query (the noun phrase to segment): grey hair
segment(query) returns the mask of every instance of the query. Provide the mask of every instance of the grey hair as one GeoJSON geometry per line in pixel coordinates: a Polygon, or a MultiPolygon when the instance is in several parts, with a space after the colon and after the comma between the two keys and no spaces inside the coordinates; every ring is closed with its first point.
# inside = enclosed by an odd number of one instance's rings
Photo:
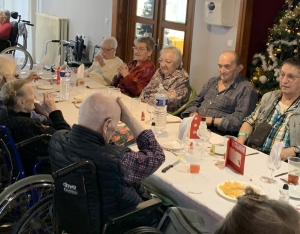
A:
{"type": "Polygon", "coordinates": [[[138,42],[141,43],[145,43],[146,45],[146,47],[148,51],[152,51],[154,48],[155,44],[155,40],[151,37],[150,37],[140,36],[142,37],[137,37],[134,41],[134,43],[138,42]]]}
{"type": "Polygon", "coordinates": [[[0,10],[0,15],[3,15],[5,17],[6,21],[10,21],[10,17],[11,17],[10,11],[6,10],[0,10]]]}
{"type": "Polygon", "coordinates": [[[182,60],[182,55],[181,50],[177,47],[173,46],[169,45],[171,46],[166,46],[162,48],[160,52],[160,56],[161,56],[163,52],[168,51],[172,51],[174,53],[177,66],[179,66],[181,64],[182,60]]]}
{"type": "MultiPolygon", "coordinates": [[[[14,60],[12,56],[10,55],[0,54],[0,83],[1,83],[4,76],[10,72],[8,68],[9,66],[13,66],[16,67],[15,61],[14,60]]],[[[12,75],[14,74],[10,74],[8,75],[12,75]]]]}
{"type": "Polygon", "coordinates": [[[236,51],[232,51],[228,50],[230,51],[225,51],[220,55],[223,55],[225,53],[232,53],[230,54],[234,55],[236,64],[237,66],[241,65],[241,59],[240,55],[235,52],[236,51]]]}
{"type": "Polygon", "coordinates": [[[103,42],[106,41],[108,41],[110,43],[111,47],[112,48],[117,49],[118,45],[118,43],[115,37],[107,37],[109,38],[105,38],[103,42]]]}

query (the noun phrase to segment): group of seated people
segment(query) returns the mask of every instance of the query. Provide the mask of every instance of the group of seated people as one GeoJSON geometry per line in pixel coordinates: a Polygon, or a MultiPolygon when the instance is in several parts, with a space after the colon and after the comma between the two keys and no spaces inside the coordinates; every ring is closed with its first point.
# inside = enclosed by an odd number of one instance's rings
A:
{"type": "MultiPolygon", "coordinates": [[[[45,133],[52,135],[50,142],[42,141],[24,147],[21,153],[25,171],[29,175],[35,160],[37,156],[50,155],[52,170],[58,170],[72,163],[88,158],[96,164],[102,192],[104,218],[116,211],[130,207],[150,198],[148,191],[140,184],[141,180],[152,174],[161,166],[165,159],[164,152],[151,130],[144,129],[119,98],[108,97],[100,93],[95,93],[86,98],[79,110],[78,123],[71,127],[65,120],[61,111],[57,107],[51,94],[45,93],[42,105],[34,104],[35,97],[32,86],[28,83],[37,78],[36,74],[31,74],[27,79],[15,80],[16,66],[13,60],[7,56],[0,54],[1,97],[2,105],[0,113],[0,125],[4,125],[10,129],[13,139],[17,142],[45,133]],[[117,127],[119,121],[125,123],[134,135],[139,151],[135,152],[129,148],[108,144],[117,127]]],[[[241,76],[240,72],[243,68],[238,55],[232,51],[227,51],[220,55],[218,63],[219,76],[211,78],[203,87],[200,92],[181,115],[182,118],[198,115],[206,117],[206,121],[211,130],[221,134],[234,134],[238,136],[237,141],[242,144],[246,144],[247,139],[260,123],[268,121],[273,127],[271,131],[261,146],[256,149],[269,153],[275,142],[284,141],[285,146],[281,153],[281,159],[285,159],[292,156],[299,156],[300,138],[297,132],[300,128],[299,107],[300,85],[300,59],[291,58],[284,62],[280,72],[280,90],[270,92],[264,95],[256,108],[258,96],[252,85],[241,76]]],[[[108,38],[104,40],[100,49],[102,53],[95,57],[92,67],[85,71],[86,76],[104,85],[113,85],[121,90],[125,94],[132,96],[139,96],[144,103],[154,99],[160,83],[168,93],[168,112],[173,112],[189,100],[190,92],[189,76],[182,66],[182,55],[179,49],[173,46],[167,46],[161,50],[159,59],[160,67],[157,71],[150,59],[155,43],[152,37],[142,37],[136,39],[133,47],[135,59],[125,66],[120,58],[115,56],[117,45],[115,38],[108,38]]],[[[253,200],[259,204],[264,204],[259,202],[247,194],[239,200],[234,210],[242,206],[253,206],[253,200]]],[[[234,209],[226,219],[222,227],[218,233],[235,233],[225,224],[233,221],[234,209]]],[[[152,218],[146,217],[140,217],[139,222],[143,224],[151,219],[153,226],[159,219],[159,214],[151,213],[152,218]]]]}

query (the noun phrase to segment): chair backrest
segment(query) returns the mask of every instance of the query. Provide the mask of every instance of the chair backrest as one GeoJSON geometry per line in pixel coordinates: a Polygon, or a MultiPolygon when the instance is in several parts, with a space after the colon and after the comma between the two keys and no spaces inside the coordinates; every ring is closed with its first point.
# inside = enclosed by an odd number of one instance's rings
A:
{"type": "Polygon", "coordinates": [[[18,41],[18,22],[14,21],[11,22],[13,27],[12,28],[11,34],[10,37],[11,46],[16,46],[18,41]]]}
{"type": "Polygon", "coordinates": [[[58,219],[57,219],[60,226],[69,234],[82,233],[91,233],[89,234],[99,233],[103,225],[103,220],[101,214],[100,191],[96,169],[95,165],[91,161],[85,160],[73,164],[53,173],[55,188],[54,194],[55,208],[58,219]]]}
{"type": "Polygon", "coordinates": [[[186,108],[191,101],[195,98],[196,94],[196,90],[191,86],[190,85],[190,90],[191,90],[189,98],[190,99],[186,102],[188,103],[186,103],[177,110],[172,113],[171,114],[175,116],[180,116],[180,115],[186,108]]]}

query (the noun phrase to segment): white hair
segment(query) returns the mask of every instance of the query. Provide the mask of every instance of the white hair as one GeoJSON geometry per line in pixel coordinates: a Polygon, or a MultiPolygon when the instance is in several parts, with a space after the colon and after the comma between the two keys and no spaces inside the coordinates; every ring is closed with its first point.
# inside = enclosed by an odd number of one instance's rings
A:
{"type": "Polygon", "coordinates": [[[10,69],[8,67],[12,66],[16,67],[15,61],[14,60],[12,56],[10,55],[0,54],[0,84],[4,76],[8,74],[11,75],[13,75],[14,74],[9,74],[10,73],[10,69]]]}
{"type": "Polygon", "coordinates": [[[10,21],[10,17],[11,17],[10,11],[6,10],[0,10],[0,15],[3,15],[5,17],[6,21],[10,21]]]}
{"type": "Polygon", "coordinates": [[[118,43],[115,37],[107,37],[109,38],[105,38],[103,42],[106,41],[108,41],[110,44],[112,48],[117,49],[118,45],[118,43]]]}
{"type": "Polygon", "coordinates": [[[177,65],[179,66],[182,62],[182,54],[179,48],[178,48],[174,46],[166,46],[162,48],[160,52],[160,56],[164,51],[172,51],[174,53],[177,65]]]}

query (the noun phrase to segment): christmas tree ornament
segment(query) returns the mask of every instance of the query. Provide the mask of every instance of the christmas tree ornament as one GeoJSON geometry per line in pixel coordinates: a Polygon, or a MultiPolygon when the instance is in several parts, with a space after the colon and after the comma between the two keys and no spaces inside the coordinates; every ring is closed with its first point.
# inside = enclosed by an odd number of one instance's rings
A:
{"type": "Polygon", "coordinates": [[[281,53],[282,51],[282,49],[280,47],[276,49],[276,53],[281,53]]]}
{"type": "Polygon", "coordinates": [[[258,81],[258,77],[256,76],[254,76],[253,79],[254,82],[257,82],[258,81]]]}
{"type": "Polygon", "coordinates": [[[297,54],[298,52],[298,48],[296,48],[295,50],[294,48],[294,53],[297,54]]]}
{"type": "Polygon", "coordinates": [[[267,80],[267,77],[264,75],[263,75],[259,77],[259,81],[263,84],[265,84],[267,80]]]}

